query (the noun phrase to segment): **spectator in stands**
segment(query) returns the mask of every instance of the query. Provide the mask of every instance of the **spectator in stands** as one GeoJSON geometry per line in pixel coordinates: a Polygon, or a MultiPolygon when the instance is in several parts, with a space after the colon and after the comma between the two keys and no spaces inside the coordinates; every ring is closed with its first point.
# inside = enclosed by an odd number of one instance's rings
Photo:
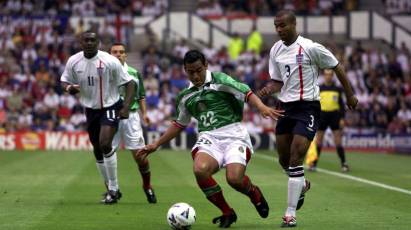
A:
{"type": "Polygon", "coordinates": [[[397,118],[398,116],[399,120],[405,124],[409,124],[411,121],[411,110],[409,106],[408,107],[405,101],[402,101],[400,105],[400,108],[396,116],[397,118]]]}
{"type": "Polygon", "coordinates": [[[175,87],[181,90],[188,86],[188,81],[187,81],[185,76],[182,71],[181,66],[177,65],[173,65],[171,72],[170,81],[169,80],[171,88],[172,87],[175,87]]]}
{"type": "Polygon", "coordinates": [[[86,117],[82,109],[73,109],[73,113],[70,118],[69,122],[73,125],[76,130],[81,130],[86,128],[86,117]]]}
{"type": "Polygon", "coordinates": [[[261,53],[261,51],[263,43],[263,39],[261,34],[257,29],[256,24],[254,23],[250,32],[247,39],[247,51],[252,51],[257,55],[261,53]]]}
{"type": "Polygon", "coordinates": [[[160,99],[159,96],[159,91],[157,90],[152,89],[147,87],[146,90],[146,101],[147,105],[153,107],[157,107],[158,104],[160,99]]]}
{"type": "Polygon", "coordinates": [[[236,60],[241,53],[244,49],[244,42],[243,40],[238,33],[233,33],[232,37],[229,42],[228,48],[228,52],[232,60],[236,60]]]}
{"type": "Polygon", "coordinates": [[[189,50],[189,46],[187,45],[187,41],[185,39],[181,39],[177,44],[174,49],[173,51],[173,55],[176,57],[181,58],[183,58],[185,53],[189,50]]]}
{"type": "Polygon", "coordinates": [[[65,118],[61,118],[57,126],[55,127],[55,131],[63,131],[72,132],[76,130],[75,126],[70,122],[66,119],[65,118]]]}
{"type": "Polygon", "coordinates": [[[246,2],[245,0],[244,7],[246,12],[251,15],[261,15],[261,14],[263,10],[264,4],[264,0],[247,0],[246,2]]]}
{"type": "MultiPolygon", "coordinates": [[[[35,120],[34,121],[30,128],[30,130],[34,131],[36,132],[45,130],[45,125],[43,124],[41,119],[37,117],[33,119],[35,120]]],[[[9,130],[12,131],[14,130],[9,130]]]]}
{"type": "Polygon", "coordinates": [[[200,16],[201,17],[207,18],[211,18],[218,17],[223,15],[223,11],[220,5],[216,0],[212,0],[208,1],[209,0],[202,0],[198,2],[197,11],[196,9],[196,14],[200,16]]]}
{"type": "Polygon", "coordinates": [[[154,74],[150,73],[148,74],[147,74],[144,80],[144,84],[147,90],[149,90],[159,92],[159,82],[157,78],[156,78],[154,74]]]}
{"type": "Polygon", "coordinates": [[[270,15],[275,15],[279,10],[284,9],[285,0],[266,0],[266,5],[268,6],[270,13],[270,15]]]}
{"type": "Polygon", "coordinates": [[[155,1],[151,0],[145,0],[144,5],[142,11],[142,15],[145,16],[157,16],[161,14],[162,12],[162,6],[157,4],[156,3],[155,1]]]}
{"type": "MultiPolygon", "coordinates": [[[[406,47],[404,43],[402,43],[401,48],[402,49],[397,52],[395,52],[396,54],[396,61],[401,67],[402,72],[405,74],[409,73],[410,71],[410,54],[406,47]]],[[[410,2],[411,4],[411,1],[410,2]]]]}
{"type": "Polygon", "coordinates": [[[56,93],[54,89],[50,87],[51,88],[48,88],[47,92],[44,96],[43,104],[50,109],[57,108],[58,108],[59,102],[59,97],[56,93]]]}
{"type": "MultiPolygon", "coordinates": [[[[6,109],[0,108],[0,134],[2,134],[6,132],[7,130],[6,131],[5,126],[7,119],[7,114],[5,110],[6,109]]],[[[1,103],[1,99],[0,101],[1,103]]]]}
{"type": "Polygon", "coordinates": [[[391,14],[411,13],[411,1],[409,0],[384,0],[386,8],[385,6],[386,13],[391,14]]]}
{"type": "Polygon", "coordinates": [[[12,91],[10,96],[6,99],[7,106],[9,110],[19,111],[22,109],[23,105],[23,96],[19,91],[18,87],[14,87],[12,91]]]}
{"type": "Polygon", "coordinates": [[[399,119],[401,118],[395,117],[393,121],[390,122],[387,128],[387,132],[391,134],[403,134],[405,132],[405,128],[404,123],[399,119]]]}
{"type": "Polygon", "coordinates": [[[391,80],[395,80],[397,78],[403,79],[403,72],[402,67],[399,62],[398,62],[396,57],[395,54],[391,54],[389,58],[388,69],[388,73],[391,80]]]}

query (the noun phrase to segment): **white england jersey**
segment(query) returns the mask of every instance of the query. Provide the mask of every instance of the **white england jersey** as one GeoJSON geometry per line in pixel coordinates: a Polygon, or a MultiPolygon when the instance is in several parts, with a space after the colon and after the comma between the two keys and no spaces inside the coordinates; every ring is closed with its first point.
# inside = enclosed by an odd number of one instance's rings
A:
{"type": "Polygon", "coordinates": [[[298,36],[297,40],[289,46],[285,45],[282,40],[276,42],[270,51],[269,68],[271,79],[278,81],[283,82],[283,86],[278,97],[280,101],[285,102],[302,101],[319,101],[320,99],[318,82],[319,69],[333,68],[337,66],[338,62],[334,55],[322,45],[314,42],[301,36],[298,36]]]}
{"type": "Polygon", "coordinates": [[[66,64],[65,69],[61,77],[61,81],[71,84],[76,84],[80,85],[80,102],[84,107],[94,109],[99,109],[108,107],[116,103],[120,99],[119,88],[122,85],[132,80],[132,79],[123,69],[123,67],[117,58],[104,51],[99,51],[92,59],[86,59],[82,51],[70,57],[66,64]]]}

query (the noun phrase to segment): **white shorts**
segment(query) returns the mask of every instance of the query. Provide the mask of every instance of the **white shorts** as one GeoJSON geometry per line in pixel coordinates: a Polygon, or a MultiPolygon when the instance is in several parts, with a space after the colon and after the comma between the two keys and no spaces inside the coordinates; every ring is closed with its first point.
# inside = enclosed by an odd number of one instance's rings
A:
{"type": "Polygon", "coordinates": [[[203,152],[209,155],[215,159],[218,163],[220,168],[224,167],[228,164],[235,163],[239,163],[245,165],[247,165],[253,151],[251,140],[247,130],[241,123],[235,123],[220,128],[215,130],[210,131],[206,131],[199,133],[198,139],[196,143],[191,150],[194,152],[203,152]]]}
{"type": "Polygon", "coordinates": [[[137,111],[133,112],[130,112],[128,119],[120,120],[118,129],[113,139],[112,146],[118,150],[121,140],[122,140],[124,144],[126,149],[130,150],[134,150],[144,148],[145,144],[144,138],[140,121],[139,113],[137,111]]]}

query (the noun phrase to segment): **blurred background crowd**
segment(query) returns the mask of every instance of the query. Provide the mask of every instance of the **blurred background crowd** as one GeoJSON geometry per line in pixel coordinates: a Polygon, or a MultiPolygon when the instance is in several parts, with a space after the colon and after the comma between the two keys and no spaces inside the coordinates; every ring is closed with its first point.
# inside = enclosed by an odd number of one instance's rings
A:
{"type": "MultiPolygon", "coordinates": [[[[81,19],[74,27],[69,22],[70,16],[104,16],[108,18],[117,13],[133,16],[146,15],[157,16],[166,11],[170,3],[166,0],[153,1],[121,0],[50,1],[11,0],[0,2],[0,132],[31,131],[72,131],[85,129],[85,117],[78,98],[64,93],[60,87],[59,79],[69,56],[79,51],[78,35],[85,30],[81,19]]],[[[411,133],[411,49],[403,44],[401,49],[381,50],[360,42],[339,44],[330,41],[323,44],[332,51],[346,68],[347,75],[359,99],[359,110],[346,112],[346,129],[356,129],[362,132],[388,132],[394,134],[411,133]]],[[[143,74],[149,116],[153,123],[146,129],[164,131],[174,112],[174,101],[178,92],[189,84],[182,67],[182,55],[191,48],[185,40],[180,40],[171,51],[165,53],[159,44],[153,41],[141,53],[143,64],[139,71],[143,74]]],[[[262,44],[261,34],[254,29],[248,36],[241,37],[234,34],[228,45],[219,49],[206,48],[202,50],[208,58],[210,71],[223,71],[246,83],[254,90],[260,89],[269,81],[268,68],[268,56],[270,44],[262,44]]],[[[353,0],[298,0],[292,1],[278,0],[208,1],[200,0],[195,12],[202,17],[219,17],[223,15],[272,15],[280,9],[293,9],[300,15],[320,15],[343,14],[356,9],[357,1],[353,0]]],[[[250,131],[257,133],[273,131],[275,125],[272,121],[263,119],[246,105],[244,116],[244,122],[250,131]]],[[[411,10],[411,2],[404,0],[385,0],[386,13],[400,13],[409,14],[411,10]]],[[[114,42],[115,34],[112,23],[107,19],[106,25],[95,28],[107,43],[114,42]]],[[[264,100],[272,106],[276,106],[276,98],[272,97],[264,100]]],[[[195,132],[195,122],[187,128],[187,132],[195,132]]]]}

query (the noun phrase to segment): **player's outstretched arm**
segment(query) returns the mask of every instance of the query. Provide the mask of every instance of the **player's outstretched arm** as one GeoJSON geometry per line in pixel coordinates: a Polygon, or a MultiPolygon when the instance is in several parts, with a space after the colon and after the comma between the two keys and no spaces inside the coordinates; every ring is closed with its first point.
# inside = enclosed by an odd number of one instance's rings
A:
{"type": "Polygon", "coordinates": [[[353,110],[356,108],[358,101],[358,100],[354,94],[352,87],[348,80],[346,76],[346,74],[342,65],[338,64],[334,69],[335,73],[336,73],[337,77],[342,85],[344,89],[345,94],[347,99],[347,105],[349,109],[353,110]]]}
{"type": "Polygon", "coordinates": [[[120,119],[127,119],[129,115],[129,111],[131,104],[132,101],[135,96],[135,90],[136,86],[134,81],[130,81],[125,84],[125,86],[126,90],[123,105],[123,107],[119,112],[120,119]]]}
{"type": "Polygon", "coordinates": [[[137,155],[140,157],[144,158],[148,156],[151,153],[157,150],[159,146],[171,140],[177,136],[184,128],[179,127],[176,123],[173,123],[159,139],[155,141],[151,144],[149,144],[144,147],[137,152],[137,155]]]}
{"type": "Polygon", "coordinates": [[[143,119],[144,124],[146,125],[150,125],[151,122],[148,116],[147,115],[147,111],[146,102],[144,98],[142,99],[140,99],[139,102],[141,112],[143,119]]]}
{"type": "Polygon", "coordinates": [[[65,91],[72,95],[74,95],[78,93],[79,91],[80,93],[80,86],[75,84],[70,84],[66,82],[62,82],[62,87],[64,90],[65,91]]]}
{"type": "Polygon", "coordinates": [[[280,91],[283,85],[283,82],[272,80],[271,81],[267,83],[267,85],[258,91],[257,91],[256,95],[261,98],[268,96],[280,91]]]}
{"type": "Polygon", "coordinates": [[[262,116],[265,118],[268,117],[272,118],[273,120],[277,120],[279,116],[280,117],[283,116],[283,110],[277,110],[269,107],[264,104],[259,97],[258,98],[255,94],[251,94],[248,99],[248,103],[257,108],[262,116]]]}

